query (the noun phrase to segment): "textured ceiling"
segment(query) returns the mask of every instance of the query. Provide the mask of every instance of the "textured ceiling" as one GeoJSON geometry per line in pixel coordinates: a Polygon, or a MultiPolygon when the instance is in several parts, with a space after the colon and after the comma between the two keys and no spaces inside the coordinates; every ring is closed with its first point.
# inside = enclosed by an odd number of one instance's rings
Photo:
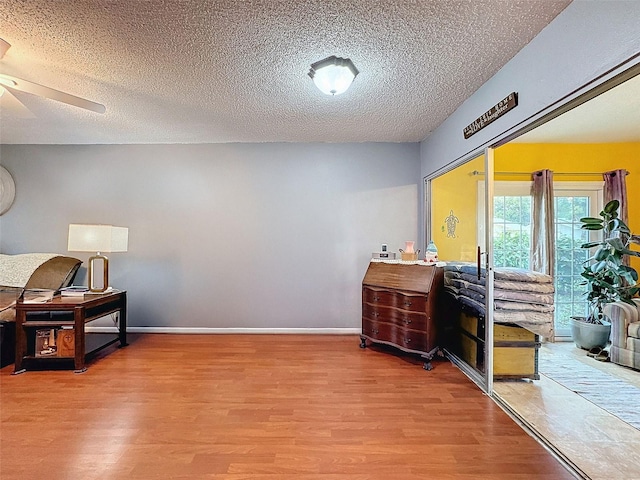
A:
{"type": "Polygon", "coordinates": [[[0,4],[0,37],[13,44],[0,63],[0,72],[38,83],[104,104],[108,110],[102,115],[19,92],[3,96],[0,111],[0,142],[60,144],[97,143],[334,142],[376,141],[407,142],[421,141],[546,26],[571,1],[567,0],[386,0],[224,0],[92,0],[55,1],[3,0],[0,4]],[[307,75],[311,63],[330,55],[350,57],[361,73],[344,95],[332,97],[320,93],[307,75]],[[24,119],[10,103],[18,99],[34,114],[24,119]]]}

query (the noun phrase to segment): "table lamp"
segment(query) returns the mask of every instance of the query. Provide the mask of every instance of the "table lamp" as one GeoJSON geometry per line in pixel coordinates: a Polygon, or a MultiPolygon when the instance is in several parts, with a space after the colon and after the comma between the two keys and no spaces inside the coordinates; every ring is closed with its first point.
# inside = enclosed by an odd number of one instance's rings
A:
{"type": "Polygon", "coordinates": [[[68,251],[83,252],[97,252],[96,255],[90,257],[88,261],[88,287],[91,292],[104,292],[109,288],[108,269],[108,258],[100,252],[126,252],[128,247],[128,228],[108,225],[74,224],[70,224],[68,238],[68,251]],[[102,287],[96,286],[94,279],[94,262],[103,261],[103,283],[102,287]]]}

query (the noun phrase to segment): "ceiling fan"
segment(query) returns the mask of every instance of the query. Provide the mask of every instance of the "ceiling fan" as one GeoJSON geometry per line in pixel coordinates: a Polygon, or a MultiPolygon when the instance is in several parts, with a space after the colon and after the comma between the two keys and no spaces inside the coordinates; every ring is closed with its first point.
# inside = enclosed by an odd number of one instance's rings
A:
{"type": "MultiPolygon", "coordinates": [[[[13,112],[19,107],[22,111],[20,116],[33,116],[23,104],[13,95],[7,96],[5,90],[9,93],[22,92],[53,100],[95,112],[103,115],[107,109],[104,105],[45,86],[8,75],[0,74],[0,98],[3,106],[8,106],[13,112]]],[[[7,42],[0,38],[0,59],[2,59],[7,51],[12,46],[7,42]]]]}

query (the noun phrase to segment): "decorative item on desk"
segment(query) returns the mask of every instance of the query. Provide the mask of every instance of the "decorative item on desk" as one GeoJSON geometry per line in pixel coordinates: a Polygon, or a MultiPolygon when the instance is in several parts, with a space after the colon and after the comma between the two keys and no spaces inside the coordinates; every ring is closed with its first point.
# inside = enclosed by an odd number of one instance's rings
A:
{"type": "Polygon", "coordinates": [[[425,253],[425,257],[424,261],[427,263],[434,263],[438,262],[438,251],[436,246],[434,242],[430,241],[428,245],[425,253]]]}
{"type": "Polygon", "coordinates": [[[414,261],[418,259],[418,255],[419,251],[417,253],[414,249],[415,241],[405,241],[405,249],[399,249],[401,256],[402,261],[414,261]]]}
{"type": "MultiPolygon", "coordinates": [[[[413,253],[406,253],[406,251],[403,255],[406,257],[406,261],[418,261],[418,257],[420,252],[420,250],[418,250],[413,253]]],[[[404,260],[405,260],[404,256],[403,259],[404,260]]]]}
{"type": "Polygon", "coordinates": [[[395,260],[396,258],[396,253],[394,252],[383,251],[381,252],[373,252],[372,254],[372,258],[374,259],[387,260],[395,260]]]}
{"type": "Polygon", "coordinates": [[[372,254],[372,258],[374,259],[389,260],[393,260],[396,258],[396,254],[393,252],[389,252],[388,250],[388,246],[387,244],[383,244],[382,243],[380,252],[375,252],[372,254]]]}
{"type": "Polygon", "coordinates": [[[109,289],[108,264],[108,258],[100,253],[103,252],[126,252],[128,248],[128,228],[108,225],[69,224],[68,251],[97,252],[97,254],[89,258],[88,263],[88,287],[91,292],[103,293],[109,289]],[[94,278],[94,263],[98,260],[102,260],[103,264],[103,285],[100,287],[95,285],[94,278]]]}

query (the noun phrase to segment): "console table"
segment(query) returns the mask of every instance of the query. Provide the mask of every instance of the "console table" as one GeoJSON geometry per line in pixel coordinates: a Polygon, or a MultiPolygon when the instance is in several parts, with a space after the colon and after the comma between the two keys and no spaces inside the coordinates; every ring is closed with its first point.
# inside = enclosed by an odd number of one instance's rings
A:
{"type": "Polygon", "coordinates": [[[439,350],[437,343],[436,307],[440,300],[443,283],[443,268],[431,265],[371,262],[362,283],[362,321],[361,348],[365,348],[367,340],[376,343],[391,345],[405,352],[420,354],[425,360],[424,367],[427,371],[432,369],[431,360],[439,350]]]}
{"type": "Polygon", "coordinates": [[[102,294],[93,294],[81,296],[57,296],[45,303],[25,303],[19,300],[16,304],[16,342],[14,375],[26,371],[26,365],[48,361],[73,360],[75,373],[80,373],[86,370],[85,362],[87,356],[119,341],[121,347],[126,346],[126,325],[127,303],[126,290],[102,294]],[[111,314],[118,314],[117,326],[118,330],[117,336],[109,335],[108,340],[87,351],[86,328],[88,323],[111,314]],[[37,337],[39,332],[45,332],[49,330],[60,339],[55,346],[59,349],[49,357],[47,350],[44,355],[37,347],[37,337]]]}

